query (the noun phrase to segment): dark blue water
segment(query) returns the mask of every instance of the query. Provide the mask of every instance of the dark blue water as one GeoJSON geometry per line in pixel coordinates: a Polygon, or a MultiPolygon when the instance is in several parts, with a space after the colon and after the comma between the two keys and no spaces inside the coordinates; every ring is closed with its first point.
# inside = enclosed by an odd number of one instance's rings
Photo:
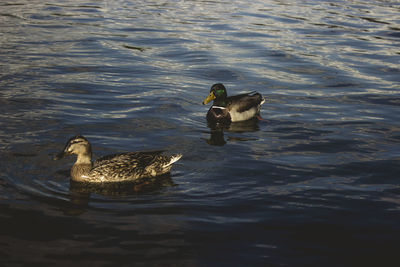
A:
{"type": "Polygon", "coordinates": [[[400,6],[398,1],[59,1],[19,1],[0,2],[0,265],[15,266],[38,264],[45,266],[365,266],[396,266],[400,237],[400,6]],[[183,158],[174,165],[171,174],[141,188],[82,188],[69,185],[69,171],[74,158],[54,162],[51,158],[62,149],[68,138],[80,132],[91,141],[96,157],[117,152],[156,149],[163,149],[183,153],[183,158]],[[254,124],[236,124],[223,131],[214,131],[208,127],[205,117],[208,107],[200,104],[215,82],[224,82],[230,95],[257,90],[267,99],[261,110],[262,120],[254,124]]]}

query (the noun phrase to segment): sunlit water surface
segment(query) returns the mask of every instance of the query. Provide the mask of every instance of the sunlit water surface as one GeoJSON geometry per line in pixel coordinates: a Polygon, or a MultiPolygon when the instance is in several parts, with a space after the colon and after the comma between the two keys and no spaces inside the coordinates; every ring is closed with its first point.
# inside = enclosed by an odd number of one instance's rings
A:
{"type": "Polygon", "coordinates": [[[65,266],[79,265],[90,266],[349,266],[363,265],[384,266],[397,259],[400,236],[400,48],[400,5],[398,1],[106,1],[16,1],[0,2],[0,265],[15,266],[30,264],[65,266]],[[183,153],[183,158],[174,165],[171,174],[141,188],[82,188],[69,185],[69,171],[74,159],[51,160],[70,137],[80,132],[91,141],[96,157],[116,152],[157,149],[183,153]],[[267,99],[260,112],[263,120],[253,123],[236,124],[222,131],[209,129],[205,117],[208,107],[200,104],[215,82],[224,82],[230,95],[257,90],[267,99]]]}

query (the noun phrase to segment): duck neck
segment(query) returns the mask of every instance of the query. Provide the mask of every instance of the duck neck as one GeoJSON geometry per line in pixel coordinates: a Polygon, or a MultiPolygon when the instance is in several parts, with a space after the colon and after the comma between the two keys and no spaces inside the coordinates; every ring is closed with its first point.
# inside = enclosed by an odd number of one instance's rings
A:
{"type": "Polygon", "coordinates": [[[91,164],[91,154],[89,153],[82,153],[84,154],[79,154],[77,155],[77,159],[75,163],[76,164],[91,164]]]}
{"type": "Polygon", "coordinates": [[[213,105],[221,107],[226,107],[227,103],[226,105],[226,98],[220,97],[218,99],[217,97],[214,101],[213,105]]]}
{"type": "Polygon", "coordinates": [[[89,154],[78,154],[77,159],[77,160],[71,169],[71,178],[73,181],[84,182],[86,179],[86,177],[89,173],[92,168],[91,155],[89,154]]]}

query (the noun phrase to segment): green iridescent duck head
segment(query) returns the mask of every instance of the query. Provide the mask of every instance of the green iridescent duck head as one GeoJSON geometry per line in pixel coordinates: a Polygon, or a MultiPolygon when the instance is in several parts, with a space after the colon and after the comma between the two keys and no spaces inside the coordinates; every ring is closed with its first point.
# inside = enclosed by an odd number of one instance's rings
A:
{"type": "Polygon", "coordinates": [[[214,100],[214,104],[220,106],[224,106],[225,101],[227,97],[227,94],[226,89],[222,83],[219,83],[215,84],[211,87],[209,95],[204,99],[203,104],[204,105],[208,103],[213,100],[214,100]]]}

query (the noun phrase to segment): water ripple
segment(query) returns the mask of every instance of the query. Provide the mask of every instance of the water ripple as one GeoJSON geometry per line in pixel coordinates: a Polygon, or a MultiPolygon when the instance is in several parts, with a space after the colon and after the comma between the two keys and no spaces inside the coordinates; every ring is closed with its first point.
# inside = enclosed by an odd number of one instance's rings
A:
{"type": "Polygon", "coordinates": [[[0,2],[0,149],[0,216],[3,220],[0,233],[7,250],[0,249],[5,264],[59,264],[77,260],[97,265],[132,263],[132,256],[138,265],[213,265],[223,257],[226,265],[262,266],[269,265],[342,265],[347,262],[359,265],[364,262],[385,265],[382,259],[390,259],[398,238],[399,186],[398,177],[400,132],[398,110],[400,100],[399,59],[400,5],[395,1],[192,1],[45,1],[0,2]],[[53,155],[60,151],[68,138],[80,132],[91,141],[95,157],[125,151],[163,149],[184,153],[169,175],[146,188],[112,188],[74,187],[69,180],[69,170],[75,159],[52,162],[53,155]],[[267,100],[261,110],[262,120],[252,124],[234,124],[226,129],[209,129],[205,117],[208,107],[201,104],[212,83],[223,82],[231,95],[252,91],[259,91],[267,100]],[[369,261],[369,257],[380,254],[379,261],[369,261]]]}

